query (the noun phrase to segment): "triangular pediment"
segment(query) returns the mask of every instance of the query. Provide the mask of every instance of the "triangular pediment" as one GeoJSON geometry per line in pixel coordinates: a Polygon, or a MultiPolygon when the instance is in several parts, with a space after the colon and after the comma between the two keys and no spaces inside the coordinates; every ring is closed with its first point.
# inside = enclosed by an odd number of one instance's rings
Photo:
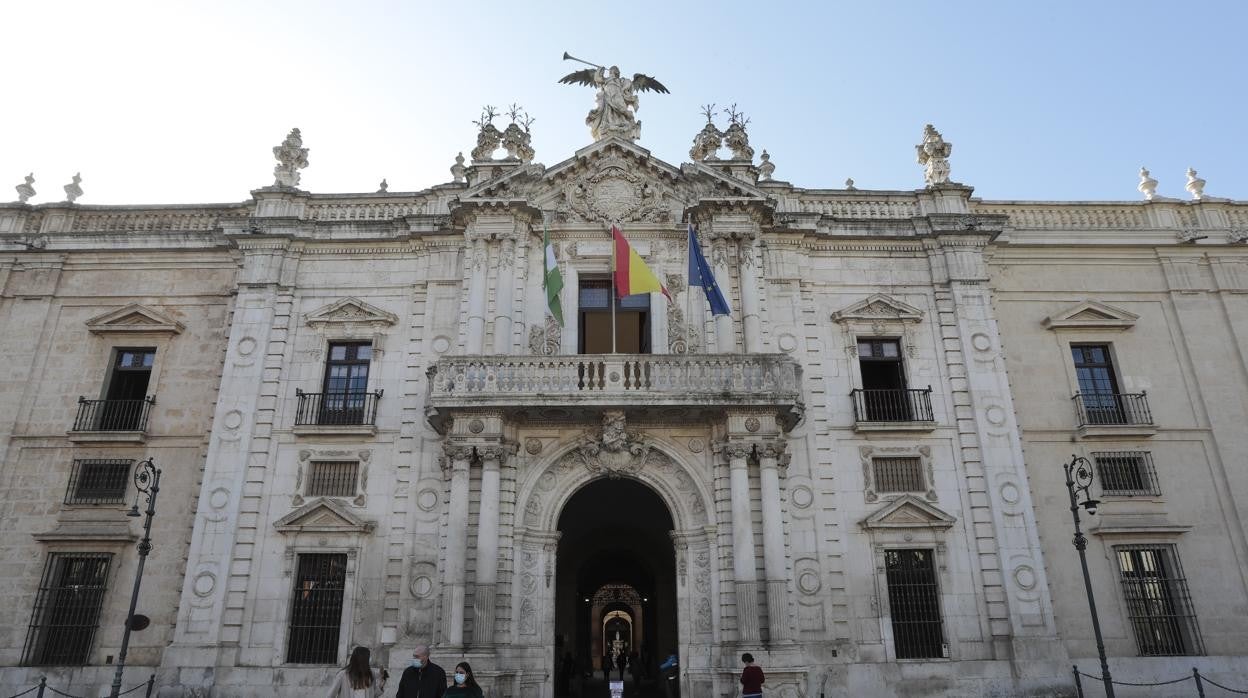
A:
{"type": "Polygon", "coordinates": [[[943,530],[952,527],[956,521],[955,517],[930,504],[912,495],[904,495],[889,503],[859,523],[865,529],[932,529],[943,530]]]}
{"type": "Polygon", "coordinates": [[[1133,327],[1139,316],[1126,310],[1093,300],[1086,300],[1044,319],[1041,324],[1048,329],[1111,329],[1124,330],[1133,327]]]}
{"type": "Polygon", "coordinates": [[[313,532],[318,533],[367,533],[372,531],[375,524],[361,519],[341,503],[328,499],[317,499],[291,512],[274,523],[274,527],[280,532],[287,533],[313,532]]]}
{"type": "Polygon", "coordinates": [[[98,334],[103,333],[179,333],[184,329],[184,325],[166,314],[147,306],[134,303],[125,306],[89,319],[86,324],[90,332],[98,334]]]}
{"type": "Polygon", "coordinates": [[[921,322],[924,313],[915,307],[883,294],[873,294],[865,299],[852,304],[840,310],[833,313],[831,317],[834,322],[841,323],[849,321],[858,321],[877,322],[882,321],[921,322]]]}
{"type": "Polygon", "coordinates": [[[310,325],[325,324],[393,325],[398,322],[398,317],[394,314],[371,305],[357,298],[349,297],[322,307],[305,315],[305,322],[310,325]]]}

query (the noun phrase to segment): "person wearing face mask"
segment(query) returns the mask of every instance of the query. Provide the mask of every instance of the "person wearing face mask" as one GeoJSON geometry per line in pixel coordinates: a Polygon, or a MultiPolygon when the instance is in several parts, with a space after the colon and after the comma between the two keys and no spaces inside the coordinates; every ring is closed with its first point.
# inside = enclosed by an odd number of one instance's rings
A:
{"type": "Polygon", "coordinates": [[[388,675],[385,670],[371,669],[369,665],[371,654],[369,649],[361,646],[353,650],[346,668],[338,672],[329,690],[326,694],[326,698],[381,698],[388,675]]]}
{"type": "Polygon", "coordinates": [[[456,665],[453,677],[453,685],[446,690],[445,698],[484,698],[483,691],[476,682],[470,666],[467,662],[462,662],[456,665]]]}
{"type": "Polygon", "coordinates": [[[431,661],[429,657],[429,648],[426,644],[416,645],[413,651],[413,658],[409,666],[403,672],[396,694],[396,698],[443,698],[447,690],[447,680],[445,672],[441,667],[431,661]]]}

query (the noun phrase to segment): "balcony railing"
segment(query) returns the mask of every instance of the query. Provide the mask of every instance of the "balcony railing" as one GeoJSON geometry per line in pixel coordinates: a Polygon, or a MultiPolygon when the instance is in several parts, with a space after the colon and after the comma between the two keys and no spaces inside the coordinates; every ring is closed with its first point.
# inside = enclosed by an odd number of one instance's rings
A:
{"type": "Polygon", "coordinates": [[[150,411],[155,402],[152,395],[142,399],[120,400],[89,400],[84,397],[79,398],[79,407],[72,431],[78,432],[97,431],[120,432],[145,432],[150,411]]]}
{"type": "Polygon", "coordinates": [[[856,422],[879,422],[883,423],[920,422],[935,422],[931,404],[931,387],[923,389],[854,389],[851,393],[854,405],[856,422]]]}
{"type": "Polygon", "coordinates": [[[1145,392],[1131,394],[1102,392],[1078,392],[1072,398],[1076,408],[1079,427],[1121,425],[1152,425],[1153,421],[1145,392]]]}
{"type": "Polygon", "coordinates": [[[565,408],[623,406],[686,407],[741,406],[774,406],[792,425],[802,413],[800,365],[784,354],[674,355],[630,354],[598,354],[554,356],[467,356],[442,358],[429,369],[429,421],[440,429],[448,409],[489,407],[506,408],[565,408]]]}
{"type": "Polygon", "coordinates": [[[295,421],[295,426],[370,426],[375,425],[377,405],[383,393],[382,389],[375,392],[336,392],[306,393],[296,388],[298,403],[295,421]]]}

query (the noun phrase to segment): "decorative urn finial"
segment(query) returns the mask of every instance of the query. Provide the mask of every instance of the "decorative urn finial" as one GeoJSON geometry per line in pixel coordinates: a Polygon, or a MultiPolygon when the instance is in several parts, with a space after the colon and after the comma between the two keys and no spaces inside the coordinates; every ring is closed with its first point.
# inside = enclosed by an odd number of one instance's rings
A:
{"type": "Polygon", "coordinates": [[[37,193],[33,186],[35,179],[32,172],[25,177],[24,183],[17,185],[15,188],[19,196],[18,202],[24,204],[37,193]]]}
{"type": "Polygon", "coordinates": [[[1153,200],[1156,195],[1156,191],[1158,184],[1157,180],[1151,178],[1148,168],[1141,167],[1139,174],[1140,180],[1137,188],[1144,196],[1145,200],[1153,200]]]}
{"type": "Polygon", "coordinates": [[[81,181],[80,173],[76,173],[73,177],[71,182],[63,187],[67,197],[66,201],[69,203],[74,203],[76,199],[83,195],[83,189],[79,186],[81,181]]]}
{"type": "Polygon", "coordinates": [[[308,166],[308,149],[303,147],[300,129],[294,127],[281,144],[273,148],[273,153],[278,162],[274,169],[275,180],[273,186],[297,187],[301,178],[300,170],[308,166]]]}
{"type": "Polygon", "coordinates": [[[1207,180],[1198,177],[1196,171],[1189,167],[1186,173],[1187,177],[1187,181],[1185,188],[1191,195],[1193,200],[1202,200],[1204,197],[1204,188],[1207,180]]]}

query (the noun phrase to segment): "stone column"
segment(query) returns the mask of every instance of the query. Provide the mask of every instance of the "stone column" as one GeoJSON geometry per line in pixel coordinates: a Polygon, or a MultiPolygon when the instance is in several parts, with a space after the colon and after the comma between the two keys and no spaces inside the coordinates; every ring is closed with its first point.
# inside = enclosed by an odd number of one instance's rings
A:
{"type": "Polygon", "coordinates": [[[465,349],[467,354],[479,354],[483,352],[485,321],[487,282],[487,253],[486,240],[484,235],[469,239],[466,263],[470,270],[469,286],[468,329],[465,349]]]}
{"type": "MultiPolygon", "coordinates": [[[[736,303],[731,294],[730,271],[728,262],[729,258],[731,241],[724,236],[715,236],[712,243],[712,257],[715,278],[721,289],[726,292],[727,299],[730,307],[736,303]]],[[[714,319],[717,353],[733,353],[735,346],[735,339],[731,315],[716,315],[714,319]]]]}
{"type": "Polygon", "coordinates": [[[739,291],[743,324],[744,349],[746,353],[755,353],[761,351],[762,345],[757,279],[756,252],[755,248],[756,242],[754,238],[745,238],[740,241],[739,254],[739,291]]]}
{"type": "Polygon", "coordinates": [[[463,646],[466,575],[466,552],[468,521],[470,470],[473,447],[449,442],[445,446],[451,479],[446,541],[446,567],[445,582],[442,591],[445,608],[445,620],[444,639],[448,646],[458,648],[463,646]]]}
{"type": "Polygon", "coordinates": [[[751,519],[751,509],[749,491],[749,479],[747,459],[751,450],[749,444],[731,443],[724,447],[730,466],[734,579],[739,640],[744,643],[755,642],[759,639],[754,541],[751,519]]]}
{"type": "Polygon", "coordinates": [[[500,500],[500,470],[508,449],[500,445],[477,447],[482,463],[482,468],[476,549],[476,577],[474,589],[474,646],[492,645],[494,641],[496,588],[498,563],[498,543],[500,500]]]}
{"type": "Polygon", "coordinates": [[[786,555],[781,506],[780,475],[779,471],[782,460],[788,461],[785,452],[786,444],[780,440],[759,443],[760,481],[764,546],[764,564],[766,583],[769,625],[769,638],[771,642],[786,641],[792,638],[788,616],[786,555]]]}
{"type": "Polygon", "coordinates": [[[495,287],[495,317],[493,323],[493,350],[495,354],[510,354],[512,346],[512,316],[514,311],[513,304],[515,258],[517,245],[514,237],[508,236],[502,238],[501,250],[497,267],[495,287]]]}

